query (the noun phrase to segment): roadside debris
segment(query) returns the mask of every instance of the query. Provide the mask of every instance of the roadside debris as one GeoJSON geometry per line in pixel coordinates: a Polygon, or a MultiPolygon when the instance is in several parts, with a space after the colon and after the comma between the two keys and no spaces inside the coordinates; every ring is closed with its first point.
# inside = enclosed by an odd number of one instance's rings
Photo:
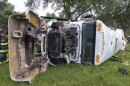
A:
{"type": "Polygon", "coordinates": [[[121,64],[125,65],[129,65],[128,61],[126,60],[125,60],[121,62],[123,63],[121,64]]]}
{"type": "Polygon", "coordinates": [[[127,70],[123,68],[119,68],[119,72],[122,72],[124,74],[128,74],[128,70],[127,70]]]}
{"type": "Polygon", "coordinates": [[[123,65],[129,65],[129,62],[122,57],[119,57],[115,55],[111,57],[110,60],[113,61],[121,62],[123,65]]]}
{"type": "Polygon", "coordinates": [[[121,61],[125,58],[122,57],[119,57],[115,55],[113,55],[110,59],[110,60],[114,61],[123,62],[121,61]]]}

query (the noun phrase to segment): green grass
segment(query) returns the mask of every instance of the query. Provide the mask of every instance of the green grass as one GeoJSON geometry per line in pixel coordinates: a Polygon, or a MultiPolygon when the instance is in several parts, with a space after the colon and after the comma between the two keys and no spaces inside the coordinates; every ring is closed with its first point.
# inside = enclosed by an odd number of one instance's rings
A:
{"type": "MultiPolygon", "coordinates": [[[[1,65],[0,66],[0,86],[130,86],[130,74],[126,75],[127,74],[122,74],[122,73],[118,71],[120,67],[123,68],[127,69],[130,73],[130,65],[127,66],[122,64],[122,63],[115,61],[107,60],[109,61],[107,61],[100,65],[99,66],[78,64],[70,63],[72,64],[62,64],[55,67],[49,66],[47,67],[47,71],[44,73],[40,74],[37,76],[36,77],[31,84],[28,84],[24,82],[18,83],[19,82],[15,82],[10,79],[8,63],[4,63],[1,65]]],[[[121,51],[116,54],[116,55],[120,57],[122,57],[130,63],[130,51],[121,51]]],[[[127,45],[127,49],[130,49],[130,43],[128,47],[127,45]]]]}

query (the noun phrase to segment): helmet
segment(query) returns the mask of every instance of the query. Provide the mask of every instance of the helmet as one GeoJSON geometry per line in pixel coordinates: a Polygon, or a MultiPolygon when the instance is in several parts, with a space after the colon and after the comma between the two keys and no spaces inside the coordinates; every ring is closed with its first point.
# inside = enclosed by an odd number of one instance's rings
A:
{"type": "Polygon", "coordinates": [[[0,34],[5,33],[5,30],[4,29],[0,29],[0,34]]]}

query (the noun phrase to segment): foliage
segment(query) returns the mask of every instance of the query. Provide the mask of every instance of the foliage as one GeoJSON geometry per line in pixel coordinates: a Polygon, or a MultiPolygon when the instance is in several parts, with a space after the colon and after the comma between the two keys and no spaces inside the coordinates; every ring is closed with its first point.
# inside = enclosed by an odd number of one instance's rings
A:
{"type": "Polygon", "coordinates": [[[54,14],[56,13],[46,13],[46,16],[49,17],[58,17],[54,14]]]}
{"type": "Polygon", "coordinates": [[[129,24],[130,20],[130,15],[129,17],[130,13],[130,0],[102,0],[98,1],[96,4],[95,2],[95,7],[93,9],[97,15],[97,19],[100,19],[104,22],[109,26],[110,26],[123,29],[126,33],[126,30],[130,29],[130,22],[129,24]]]}
{"type": "Polygon", "coordinates": [[[26,4],[27,7],[31,10],[33,10],[38,9],[38,8],[40,5],[41,0],[28,0],[26,4]]]}
{"type": "Polygon", "coordinates": [[[6,1],[8,0],[2,0],[4,1],[0,1],[0,28],[2,28],[7,29],[8,27],[8,18],[13,12],[14,6],[11,4],[6,1]]]}
{"type": "MultiPolygon", "coordinates": [[[[77,19],[84,13],[90,11],[93,6],[92,3],[94,2],[90,0],[46,0],[42,1],[42,0],[40,1],[43,2],[43,7],[46,8],[47,8],[48,4],[50,4],[51,3],[53,8],[57,11],[61,10],[60,16],[65,17],[63,18],[73,19],[77,19]]],[[[34,8],[40,5],[39,4],[40,0],[28,0],[28,1],[26,5],[28,7],[32,9],[36,9],[34,8]]]]}

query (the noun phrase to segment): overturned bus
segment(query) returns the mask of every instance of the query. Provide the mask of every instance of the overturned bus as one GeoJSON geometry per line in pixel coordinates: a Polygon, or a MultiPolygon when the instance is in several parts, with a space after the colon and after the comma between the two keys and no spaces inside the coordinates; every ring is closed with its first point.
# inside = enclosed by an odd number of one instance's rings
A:
{"type": "MultiPolygon", "coordinates": [[[[104,62],[117,52],[120,50],[124,50],[126,45],[126,41],[125,39],[123,30],[121,29],[112,30],[109,28],[102,22],[98,20],[94,21],[83,20],[79,21],[71,21],[65,20],[55,21],[48,25],[44,22],[40,20],[40,19],[36,14],[31,11],[30,11],[25,15],[26,14],[21,14],[13,15],[9,17],[8,25],[9,45],[9,61],[10,75],[12,80],[17,81],[27,81],[31,82],[37,74],[41,73],[46,71],[47,64],[55,65],[58,63],[66,63],[73,62],[83,64],[90,64],[99,65],[104,62]],[[40,42],[41,50],[41,56],[36,57],[35,54],[35,45],[39,42],[40,42]],[[41,24],[43,24],[44,28],[41,28],[41,24]]],[[[41,19],[44,20],[44,18],[41,19]]]]}
{"type": "Polygon", "coordinates": [[[52,63],[52,64],[57,62],[55,61],[63,61],[58,59],[64,58],[67,60],[78,63],[89,64],[99,65],[107,60],[117,52],[120,50],[124,50],[126,45],[126,39],[125,39],[123,30],[121,29],[112,30],[106,26],[103,22],[99,21],[100,20],[92,21],[85,20],[83,21],[69,22],[71,23],[66,25],[66,22],[59,21],[55,22],[52,22],[51,28],[49,28],[48,33],[48,57],[52,63]]]}

